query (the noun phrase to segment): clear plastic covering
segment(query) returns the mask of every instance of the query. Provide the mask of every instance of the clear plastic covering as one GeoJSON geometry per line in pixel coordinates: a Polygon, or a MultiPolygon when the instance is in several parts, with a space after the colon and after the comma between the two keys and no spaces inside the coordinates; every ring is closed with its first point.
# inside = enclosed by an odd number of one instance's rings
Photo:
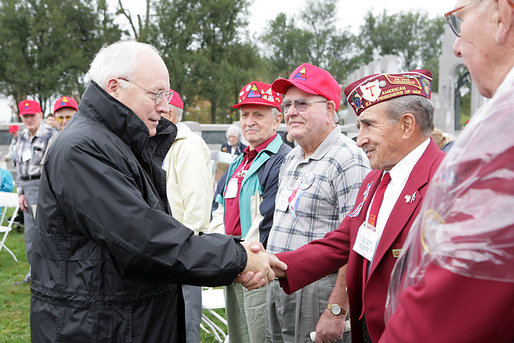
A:
{"type": "Polygon", "coordinates": [[[492,98],[482,107],[464,129],[459,138],[443,161],[434,177],[431,181],[419,215],[412,227],[400,257],[392,273],[387,302],[386,321],[391,317],[399,305],[399,296],[403,290],[419,283],[422,279],[428,264],[433,263],[454,273],[473,278],[509,282],[514,282],[514,67],[492,98]]]}

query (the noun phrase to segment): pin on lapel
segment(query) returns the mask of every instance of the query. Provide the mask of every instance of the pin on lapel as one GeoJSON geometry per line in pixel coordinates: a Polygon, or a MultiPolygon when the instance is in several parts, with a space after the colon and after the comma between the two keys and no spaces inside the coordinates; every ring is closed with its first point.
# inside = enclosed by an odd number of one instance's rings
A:
{"type": "Polygon", "coordinates": [[[411,195],[407,195],[404,197],[406,202],[410,204],[414,202],[416,197],[416,192],[415,192],[411,195]]]}

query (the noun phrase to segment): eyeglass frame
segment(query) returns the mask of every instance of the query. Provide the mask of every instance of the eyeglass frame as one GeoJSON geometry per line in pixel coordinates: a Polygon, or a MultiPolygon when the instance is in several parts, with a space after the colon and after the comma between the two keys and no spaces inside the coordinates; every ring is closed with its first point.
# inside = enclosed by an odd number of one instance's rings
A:
{"type": "Polygon", "coordinates": [[[156,91],[154,91],[135,82],[133,81],[131,81],[125,78],[118,77],[117,79],[119,79],[135,85],[141,88],[154,95],[155,97],[154,101],[156,106],[157,105],[160,104],[166,97],[166,91],[162,90],[156,91]],[[157,99],[161,98],[160,99],[160,100],[157,99]]]}
{"type": "MultiPolygon", "coordinates": [[[[444,14],[444,16],[453,32],[457,37],[461,37],[460,34],[460,24],[461,20],[455,13],[475,3],[477,1],[476,0],[464,5],[459,7],[455,9],[444,14]],[[457,31],[456,24],[452,24],[452,18],[459,21],[459,26],[457,31]]],[[[510,6],[514,8],[514,4],[513,2],[509,2],[510,6]]]]}
{"type": "Polygon", "coordinates": [[[286,105],[284,101],[281,105],[281,109],[284,114],[288,112],[291,106],[294,106],[295,108],[298,112],[302,112],[306,111],[309,105],[313,103],[326,103],[329,101],[327,100],[308,100],[308,101],[304,99],[296,99],[288,104],[287,103],[288,107],[287,110],[285,107],[286,105]],[[304,104],[299,102],[304,101],[304,104]],[[303,108],[303,109],[299,108],[298,106],[299,106],[303,108]],[[305,107],[304,109],[303,107],[304,105],[305,107]]]}
{"type": "Polygon", "coordinates": [[[74,115],[68,115],[66,116],[55,116],[55,119],[59,122],[63,122],[65,118],[68,122],[73,116],[74,115]]]}

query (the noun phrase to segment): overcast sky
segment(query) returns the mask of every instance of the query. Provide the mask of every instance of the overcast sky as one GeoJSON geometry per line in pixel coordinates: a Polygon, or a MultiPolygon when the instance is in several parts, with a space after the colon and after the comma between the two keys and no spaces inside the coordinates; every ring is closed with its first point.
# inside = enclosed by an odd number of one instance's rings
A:
{"type": "MultiPolygon", "coordinates": [[[[344,27],[349,26],[352,32],[356,34],[359,28],[363,23],[363,19],[366,13],[371,9],[373,14],[377,15],[386,9],[389,14],[396,13],[402,11],[423,10],[427,12],[431,18],[442,15],[455,7],[456,0],[359,0],[340,0],[335,14],[339,27],[344,27]]],[[[274,19],[278,13],[283,12],[289,14],[297,14],[303,10],[308,0],[254,0],[250,7],[249,26],[252,35],[259,35],[262,31],[268,21],[274,19]]],[[[144,8],[146,1],[138,0],[123,0],[124,6],[132,11],[132,15],[139,13],[144,15],[144,8]]],[[[4,122],[10,120],[10,110],[4,99],[0,99],[0,121],[4,122]]],[[[112,4],[117,3],[117,0],[108,0],[112,4]]],[[[124,17],[122,23],[127,23],[124,17]]]]}

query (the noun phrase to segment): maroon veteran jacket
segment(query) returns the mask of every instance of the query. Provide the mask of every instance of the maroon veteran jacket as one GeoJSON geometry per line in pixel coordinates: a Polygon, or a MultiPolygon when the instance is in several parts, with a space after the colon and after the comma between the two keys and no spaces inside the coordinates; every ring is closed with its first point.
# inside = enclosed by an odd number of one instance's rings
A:
{"type": "Polygon", "coordinates": [[[288,265],[287,278],[279,280],[284,291],[289,294],[337,270],[348,262],[347,277],[347,287],[350,305],[350,315],[352,331],[352,342],[362,342],[362,326],[358,320],[363,310],[371,340],[377,342],[384,330],[384,311],[390,275],[408,232],[418,213],[429,182],[445,155],[432,140],[413,169],[389,217],[378,245],[368,279],[363,290],[363,257],[353,250],[359,227],[365,219],[368,208],[382,176],[382,170],[374,170],[369,173],[361,185],[354,209],[345,218],[337,229],[329,233],[322,239],[313,241],[297,250],[278,254],[277,257],[288,265]]]}

